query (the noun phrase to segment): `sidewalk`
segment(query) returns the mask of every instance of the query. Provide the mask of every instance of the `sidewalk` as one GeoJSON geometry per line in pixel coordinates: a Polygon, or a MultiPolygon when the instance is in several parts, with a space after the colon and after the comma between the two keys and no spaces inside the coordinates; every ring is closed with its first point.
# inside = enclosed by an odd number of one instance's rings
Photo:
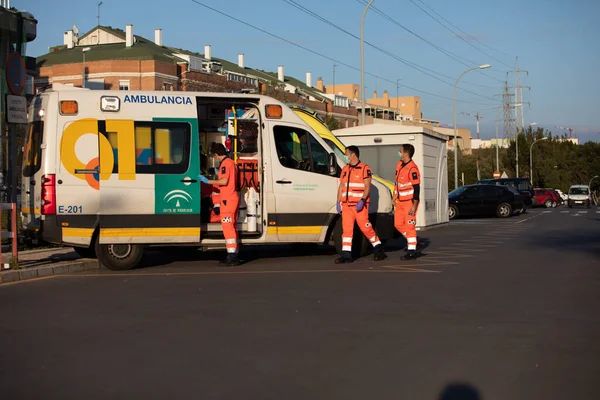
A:
{"type": "MultiPolygon", "coordinates": [[[[0,284],[5,283],[38,278],[53,275],[100,268],[96,259],[83,259],[70,247],[54,247],[40,249],[26,250],[18,253],[18,269],[0,270],[0,284]]],[[[10,246],[2,246],[2,264],[11,262],[12,256],[10,246]]]]}

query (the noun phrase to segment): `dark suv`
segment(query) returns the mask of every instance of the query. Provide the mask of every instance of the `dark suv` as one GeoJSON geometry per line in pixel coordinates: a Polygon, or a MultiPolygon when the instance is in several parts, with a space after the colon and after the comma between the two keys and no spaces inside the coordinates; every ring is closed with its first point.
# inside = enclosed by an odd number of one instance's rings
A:
{"type": "Polygon", "coordinates": [[[487,179],[478,181],[478,184],[494,184],[498,185],[511,186],[519,191],[522,195],[526,206],[531,207],[537,205],[534,189],[531,184],[527,178],[500,178],[498,179],[487,179]]]}

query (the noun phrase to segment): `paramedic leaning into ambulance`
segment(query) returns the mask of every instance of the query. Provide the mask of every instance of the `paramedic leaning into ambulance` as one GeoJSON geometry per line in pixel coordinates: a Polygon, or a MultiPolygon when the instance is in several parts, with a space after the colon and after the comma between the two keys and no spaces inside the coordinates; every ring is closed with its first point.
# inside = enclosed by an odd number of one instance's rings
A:
{"type": "Polygon", "coordinates": [[[237,221],[239,202],[239,194],[236,189],[238,176],[236,163],[227,156],[227,151],[224,145],[219,143],[212,143],[210,150],[210,154],[217,158],[220,162],[217,180],[210,180],[203,175],[199,175],[198,180],[205,184],[218,186],[220,193],[220,215],[224,237],[226,242],[227,256],[223,263],[229,266],[235,266],[240,265],[238,254],[238,242],[237,221]]]}
{"type": "Polygon", "coordinates": [[[372,175],[372,171],[370,167],[360,161],[359,156],[360,155],[358,147],[354,146],[347,146],[345,153],[348,164],[342,169],[340,177],[340,184],[338,190],[338,200],[336,206],[339,214],[341,211],[343,229],[342,234],[342,253],[340,258],[336,259],[335,263],[338,264],[352,262],[352,242],[355,220],[360,229],[374,247],[374,260],[379,261],[383,260],[387,257],[384,253],[382,244],[371,224],[369,221],[368,209],[372,175]]]}
{"type": "Polygon", "coordinates": [[[415,151],[414,146],[410,144],[402,144],[398,153],[400,158],[396,168],[396,179],[394,191],[395,209],[394,223],[395,227],[407,240],[407,254],[402,258],[407,259],[415,259],[417,255],[416,213],[418,208],[420,196],[420,173],[418,167],[412,159],[415,151]]]}

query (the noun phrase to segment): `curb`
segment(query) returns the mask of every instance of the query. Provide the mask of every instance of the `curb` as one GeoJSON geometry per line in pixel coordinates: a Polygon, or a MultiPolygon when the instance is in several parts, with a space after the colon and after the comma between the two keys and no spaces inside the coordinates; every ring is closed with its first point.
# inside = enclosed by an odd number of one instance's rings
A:
{"type": "Polygon", "coordinates": [[[69,264],[49,265],[25,268],[26,269],[2,271],[0,273],[0,286],[4,283],[10,283],[57,275],[83,271],[96,270],[101,268],[97,260],[82,260],[68,263],[69,264]]]}

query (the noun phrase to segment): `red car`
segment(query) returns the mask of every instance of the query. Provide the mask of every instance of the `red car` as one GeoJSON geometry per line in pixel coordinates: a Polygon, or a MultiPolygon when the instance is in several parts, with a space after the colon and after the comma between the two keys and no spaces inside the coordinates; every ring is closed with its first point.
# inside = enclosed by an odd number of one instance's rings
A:
{"type": "Polygon", "coordinates": [[[534,195],[538,206],[543,206],[547,208],[551,208],[556,207],[560,204],[560,198],[557,193],[553,190],[544,189],[536,188],[534,191],[534,195]]]}

